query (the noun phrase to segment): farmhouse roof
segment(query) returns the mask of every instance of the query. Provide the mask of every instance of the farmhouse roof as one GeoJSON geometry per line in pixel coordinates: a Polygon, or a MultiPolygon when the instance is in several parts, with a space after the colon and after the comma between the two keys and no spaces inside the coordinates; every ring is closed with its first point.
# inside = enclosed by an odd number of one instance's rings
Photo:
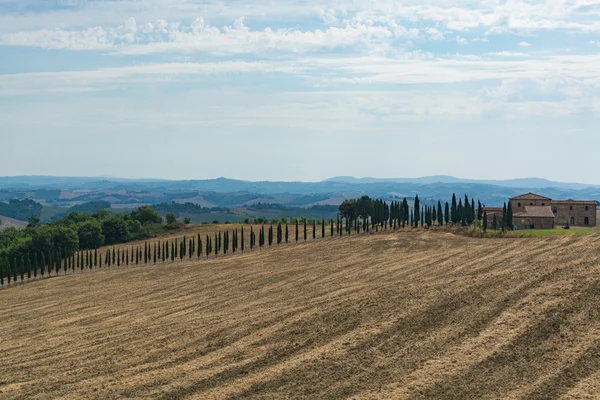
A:
{"type": "Polygon", "coordinates": [[[488,214],[491,213],[501,213],[503,212],[503,208],[501,207],[483,207],[483,210],[487,212],[488,214]]]}
{"type": "Polygon", "coordinates": [[[530,192],[525,194],[524,194],[510,198],[510,200],[551,200],[550,198],[539,195],[530,192]]]}
{"type": "Polygon", "coordinates": [[[587,205],[592,205],[596,206],[596,204],[597,204],[595,200],[574,200],[570,199],[568,200],[554,200],[553,199],[552,204],[560,204],[587,205]]]}
{"type": "Polygon", "coordinates": [[[556,218],[550,206],[525,206],[525,212],[522,212],[514,214],[514,217],[522,217],[543,218],[556,218]]]}

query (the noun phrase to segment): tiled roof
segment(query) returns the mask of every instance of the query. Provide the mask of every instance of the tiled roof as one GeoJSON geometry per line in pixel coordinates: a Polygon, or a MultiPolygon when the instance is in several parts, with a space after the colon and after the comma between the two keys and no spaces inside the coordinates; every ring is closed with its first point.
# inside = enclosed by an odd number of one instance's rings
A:
{"type": "Polygon", "coordinates": [[[510,200],[550,200],[552,199],[542,196],[530,192],[525,194],[510,198],[510,200]]]}
{"type": "Polygon", "coordinates": [[[571,200],[554,200],[553,199],[552,204],[561,204],[586,205],[592,205],[596,206],[596,201],[590,200],[573,200],[569,199],[571,200]]]}
{"type": "Polygon", "coordinates": [[[525,206],[525,212],[522,212],[514,214],[514,217],[523,217],[554,218],[555,216],[550,206],[525,206]]]}

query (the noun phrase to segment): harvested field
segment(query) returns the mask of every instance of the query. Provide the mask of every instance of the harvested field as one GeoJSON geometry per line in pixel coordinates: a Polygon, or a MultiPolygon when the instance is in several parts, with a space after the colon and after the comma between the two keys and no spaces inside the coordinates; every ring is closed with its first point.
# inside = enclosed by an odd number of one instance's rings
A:
{"type": "Polygon", "coordinates": [[[572,399],[596,398],[600,388],[600,244],[599,234],[519,239],[476,239],[444,233],[419,231],[334,238],[216,259],[69,275],[13,286],[0,292],[0,398],[13,399],[105,399],[128,398],[167,399],[340,398],[373,399],[565,398],[572,399]]]}
{"type": "Polygon", "coordinates": [[[3,216],[0,216],[0,230],[7,229],[5,228],[13,227],[18,229],[22,229],[26,227],[28,224],[27,222],[14,219],[3,216]]]}

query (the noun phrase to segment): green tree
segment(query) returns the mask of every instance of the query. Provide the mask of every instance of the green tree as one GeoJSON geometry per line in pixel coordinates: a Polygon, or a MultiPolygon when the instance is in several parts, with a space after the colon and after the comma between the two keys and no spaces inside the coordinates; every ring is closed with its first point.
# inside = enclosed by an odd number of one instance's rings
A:
{"type": "Polygon", "coordinates": [[[102,231],[104,235],[106,244],[111,245],[119,243],[124,243],[128,241],[130,235],[128,226],[125,220],[120,216],[114,216],[106,219],[102,222],[102,231]]]}
{"type": "Polygon", "coordinates": [[[297,219],[296,218],[295,225],[295,241],[298,242],[299,238],[299,224],[297,219]]]}
{"type": "Polygon", "coordinates": [[[170,212],[165,215],[165,218],[168,225],[172,225],[177,224],[177,219],[176,215],[172,212],[170,212]]]}
{"type": "Polygon", "coordinates": [[[508,202],[507,211],[507,222],[508,228],[509,230],[513,230],[513,212],[511,202],[508,202]]]}
{"type": "Polygon", "coordinates": [[[142,206],[131,212],[131,218],[139,222],[143,225],[153,223],[159,224],[162,223],[162,219],[158,213],[152,208],[148,206],[142,206]]]}
{"type": "Polygon", "coordinates": [[[495,232],[497,229],[497,218],[495,213],[493,216],[492,227],[495,232]]]}

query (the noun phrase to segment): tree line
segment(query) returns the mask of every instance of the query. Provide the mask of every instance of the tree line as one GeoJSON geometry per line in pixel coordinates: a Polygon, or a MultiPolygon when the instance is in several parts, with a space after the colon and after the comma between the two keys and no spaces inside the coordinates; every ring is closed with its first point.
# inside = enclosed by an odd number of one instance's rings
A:
{"type": "MultiPolygon", "coordinates": [[[[470,226],[476,223],[485,231],[489,228],[487,214],[480,202],[466,196],[462,199],[453,195],[450,202],[429,202],[423,205],[417,195],[411,206],[406,198],[388,203],[380,199],[372,199],[368,196],[344,201],[339,207],[339,213],[336,220],[297,218],[283,218],[268,226],[262,225],[257,230],[251,224],[244,235],[244,225],[211,234],[157,241],[153,243],[144,242],[144,246],[113,247],[134,237],[131,233],[148,224],[158,224],[163,221],[156,211],[149,207],[141,207],[128,214],[106,216],[102,210],[91,215],[74,213],[57,223],[38,225],[34,220],[22,235],[16,230],[10,229],[0,233],[0,285],[42,277],[94,269],[144,265],[214,257],[295,242],[308,240],[310,225],[312,238],[316,240],[319,225],[322,238],[374,232],[411,228],[449,225],[470,226]],[[112,246],[101,254],[97,250],[104,245],[112,246]]],[[[512,209],[510,203],[504,205],[501,221],[497,221],[495,213],[491,228],[496,229],[500,226],[503,230],[512,228],[512,209]]]]}

